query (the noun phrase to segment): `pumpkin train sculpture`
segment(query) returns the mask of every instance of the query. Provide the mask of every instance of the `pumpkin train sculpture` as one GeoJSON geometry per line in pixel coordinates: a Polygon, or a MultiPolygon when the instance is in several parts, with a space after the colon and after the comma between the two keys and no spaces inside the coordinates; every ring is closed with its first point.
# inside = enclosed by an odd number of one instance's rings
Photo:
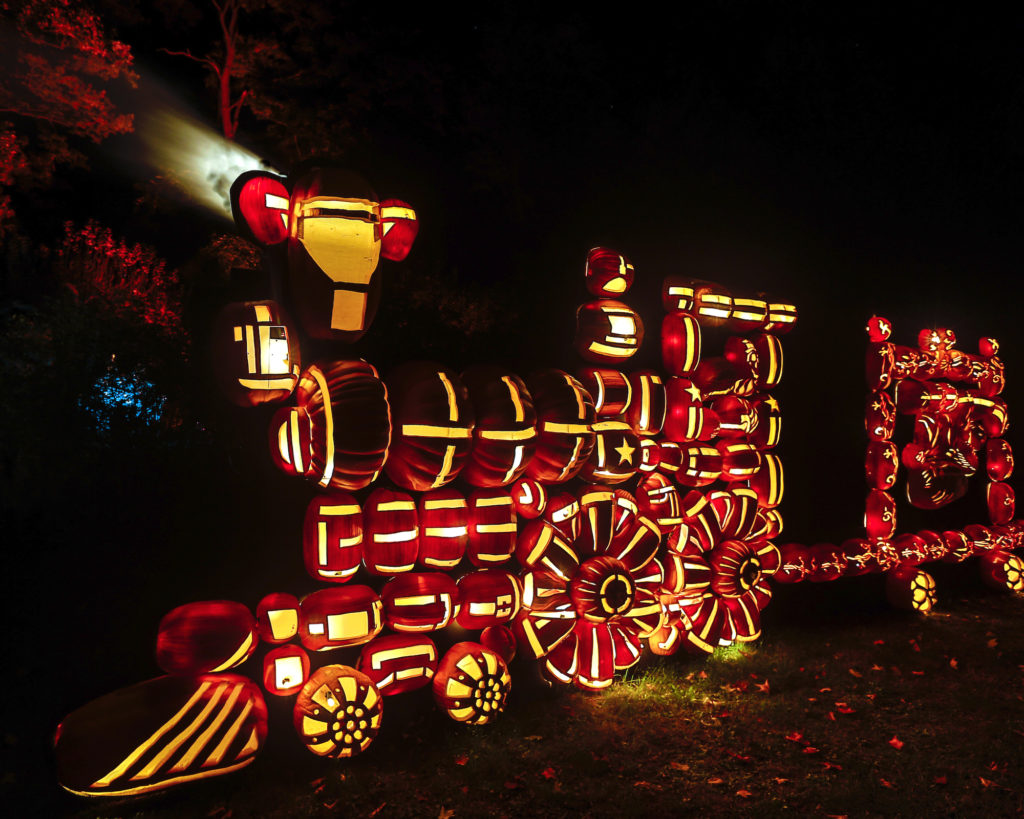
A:
{"type": "MultiPolygon", "coordinates": [[[[309,575],[326,586],[300,600],[285,592],[268,593],[254,610],[226,600],[189,603],[167,614],[158,628],[157,661],[167,675],[103,697],[68,716],[57,731],[56,754],[61,785],[82,795],[135,794],[229,772],[252,762],[267,736],[267,708],[258,685],[229,671],[251,657],[260,642],[274,646],[263,655],[262,687],[273,696],[294,697],[294,729],[315,755],[346,758],[365,750],[379,732],[385,698],[430,685],[437,704],[455,720],[482,725],[501,713],[510,689],[509,662],[515,654],[536,660],[549,681],[599,691],[649,650],[668,655],[682,648],[700,653],[760,636],[760,613],[772,597],[768,579],[821,581],[871,571],[887,572],[894,602],[924,611],[934,603],[934,584],[919,564],[931,559],[961,560],[980,551],[990,581],[1020,591],[1022,525],[1013,519],[1012,454],[1006,441],[1001,367],[993,340],[983,340],[979,357],[957,352],[950,331],[923,332],[919,351],[889,344],[890,324],[873,318],[869,356],[866,537],[834,546],[773,545],[782,531],[783,468],[775,450],[781,431],[780,407],[770,394],[783,375],[781,335],[795,325],[796,309],[784,301],[734,296],[717,284],[670,277],[663,284],[662,358],[666,372],[625,370],[645,337],[641,317],[622,301],[635,277],[631,262],[615,251],[597,247],[588,254],[584,283],[594,299],[578,309],[575,347],[586,363],[575,375],[551,368],[523,378],[498,366],[473,367],[463,372],[429,362],[406,363],[382,380],[372,364],[353,358],[300,365],[296,328],[274,300],[229,305],[217,322],[215,364],[227,396],[241,406],[289,402],[275,413],[269,432],[270,456],[284,472],[307,479],[315,492],[301,524],[302,556],[309,575]],[[992,526],[896,536],[892,488],[902,459],[911,504],[947,504],[977,467],[984,449],[992,526]],[[914,439],[899,453],[892,441],[895,413],[915,415],[914,439]],[[701,342],[713,327],[726,337],[719,355],[707,356],[701,342]],[[476,635],[441,649],[446,630],[476,635]]],[[[371,323],[379,297],[378,259],[405,259],[417,233],[416,213],[400,200],[379,200],[357,176],[317,167],[290,181],[264,173],[245,174],[232,189],[239,230],[265,247],[285,247],[289,303],[309,336],[330,341],[355,342],[371,323]]]]}

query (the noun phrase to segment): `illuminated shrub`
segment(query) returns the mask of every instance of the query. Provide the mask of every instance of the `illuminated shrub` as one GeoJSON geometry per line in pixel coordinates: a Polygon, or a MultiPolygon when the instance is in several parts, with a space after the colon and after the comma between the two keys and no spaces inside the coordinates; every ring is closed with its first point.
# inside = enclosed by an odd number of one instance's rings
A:
{"type": "Polygon", "coordinates": [[[257,606],[256,613],[257,626],[259,637],[263,642],[274,644],[286,642],[299,634],[300,606],[298,599],[292,595],[283,593],[271,593],[262,598],[257,606]]]}
{"type": "Polygon", "coordinates": [[[296,391],[297,408],[284,408],[275,413],[270,430],[271,450],[276,464],[288,473],[302,475],[326,488],[352,491],[366,487],[375,480],[384,465],[391,439],[391,419],[386,390],[374,367],[360,360],[311,365],[303,373],[296,391]]]}
{"type": "Polygon", "coordinates": [[[532,398],[522,379],[500,367],[480,366],[468,369],[462,375],[476,419],[470,453],[461,474],[462,479],[473,486],[486,487],[504,486],[513,482],[523,474],[533,457],[536,444],[536,429],[537,417],[532,398]]]}
{"type": "Polygon", "coordinates": [[[308,679],[310,672],[310,662],[307,654],[300,646],[284,645],[273,649],[266,654],[263,661],[263,686],[269,693],[280,696],[286,696],[297,693],[308,679]]]}
{"type": "Polygon", "coordinates": [[[450,482],[458,475],[469,453],[473,439],[474,415],[466,389],[455,372],[429,362],[413,362],[402,365],[388,376],[389,400],[393,422],[393,435],[385,466],[387,476],[401,487],[416,491],[425,491],[438,488],[450,482]]]}
{"type": "Polygon", "coordinates": [[[272,301],[259,301],[228,304],[216,320],[213,331],[213,354],[214,370],[222,391],[229,400],[242,407],[283,401],[290,395],[298,383],[301,364],[298,342],[294,327],[277,303],[272,301]]]}
{"type": "Polygon", "coordinates": [[[438,654],[434,642],[426,635],[396,634],[377,637],[362,648],[357,667],[358,671],[370,678],[381,695],[389,696],[421,688],[431,683],[438,664],[438,654]]]}
{"type": "Polygon", "coordinates": [[[367,643],[380,633],[383,627],[383,605],[381,599],[373,589],[362,585],[330,588],[314,592],[301,600],[300,638],[303,646],[310,651],[323,651],[367,643]]]}
{"type": "Polygon", "coordinates": [[[346,582],[355,574],[362,562],[363,552],[363,515],[357,500],[348,493],[333,493],[314,497],[307,508],[303,524],[303,556],[306,569],[310,576],[318,580],[336,583],[346,582]]]}
{"type": "Polygon", "coordinates": [[[438,706],[456,721],[477,725],[489,722],[504,710],[511,684],[511,679],[505,661],[497,653],[482,645],[471,642],[460,642],[451,647],[441,660],[433,681],[433,693],[438,706]]]}
{"type": "Polygon", "coordinates": [[[156,651],[157,663],[165,672],[180,676],[192,676],[209,672],[225,671],[245,661],[254,651],[258,642],[255,618],[246,606],[230,601],[202,601],[177,607],[163,617],[158,628],[156,651]]]}
{"type": "Polygon", "coordinates": [[[371,679],[353,668],[340,665],[327,665],[315,671],[302,688],[296,700],[293,711],[293,721],[296,732],[307,748],[316,755],[337,758],[351,757],[365,750],[378,734],[382,716],[382,699],[371,679]]]}
{"type": "Polygon", "coordinates": [[[58,780],[63,788],[84,796],[133,796],[186,782],[225,774],[249,765],[263,746],[267,731],[267,709],[258,685],[243,677],[230,674],[207,674],[194,677],[161,676],[108,694],[67,715],[56,731],[54,750],[58,780]]]}

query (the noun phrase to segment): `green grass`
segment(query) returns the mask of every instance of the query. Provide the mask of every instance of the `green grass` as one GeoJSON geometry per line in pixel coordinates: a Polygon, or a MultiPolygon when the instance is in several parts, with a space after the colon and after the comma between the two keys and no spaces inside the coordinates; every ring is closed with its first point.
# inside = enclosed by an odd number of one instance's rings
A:
{"type": "Polygon", "coordinates": [[[318,760],[298,748],[287,718],[287,702],[272,709],[272,742],[254,766],[243,772],[135,802],[62,802],[76,816],[194,816],[218,819],[247,816],[667,816],[791,815],[796,816],[1008,816],[1024,814],[1024,597],[976,592],[926,617],[825,605],[820,589],[790,593],[793,611],[814,610],[814,618],[785,613],[758,643],[724,650],[714,657],[653,658],[605,693],[549,692],[530,680],[530,670],[516,666],[510,708],[495,725],[473,728],[452,723],[433,708],[426,691],[387,700],[383,733],[365,755],[347,763],[318,760]]]}

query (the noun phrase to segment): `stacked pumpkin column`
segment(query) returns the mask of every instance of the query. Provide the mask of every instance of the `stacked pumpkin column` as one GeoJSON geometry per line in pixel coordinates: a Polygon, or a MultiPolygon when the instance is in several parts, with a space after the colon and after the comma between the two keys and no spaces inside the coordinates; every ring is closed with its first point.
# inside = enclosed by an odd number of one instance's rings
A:
{"type": "Polygon", "coordinates": [[[847,540],[842,545],[818,544],[809,548],[794,543],[783,546],[783,576],[795,581],[807,578],[817,582],[874,572],[886,573],[888,596],[895,606],[928,612],[937,602],[935,580],[921,565],[931,560],[958,563],[977,555],[984,580],[997,588],[1024,591],[1023,563],[1016,552],[1024,542],[1024,524],[1015,518],[1014,489],[1005,481],[1013,472],[1012,450],[1003,436],[1008,424],[1007,404],[998,397],[1006,384],[996,339],[981,338],[976,355],[957,350],[955,333],[945,328],[920,330],[916,348],[891,343],[892,322],[874,315],[867,324],[866,374],[869,393],[865,408],[865,427],[868,439],[864,468],[868,487],[864,514],[865,537],[847,540]],[[986,498],[990,526],[971,524],[959,529],[898,534],[895,489],[901,476],[900,494],[916,509],[937,510],[956,502],[968,492],[970,479],[983,470],[987,477],[986,498]],[[899,415],[908,418],[911,439],[900,445],[895,441],[899,415]]]}

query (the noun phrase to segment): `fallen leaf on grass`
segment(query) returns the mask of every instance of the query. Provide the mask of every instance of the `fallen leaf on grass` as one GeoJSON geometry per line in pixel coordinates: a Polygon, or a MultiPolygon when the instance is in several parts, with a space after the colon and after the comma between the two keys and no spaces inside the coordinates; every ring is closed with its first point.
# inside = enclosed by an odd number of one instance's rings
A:
{"type": "Polygon", "coordinates": [[[829,693],[833,690],[829,687],[826,687],[819,689],[819,693],[829,693]]]}
{"type": "Polygon", "coordinates": [[[689,771],[691,767],[687,764],[673,761],[668,764],[672,769],[682,771],[689,771]]]}
{"type": "Polygon", "coordinates": [[[736,791],[736,795],[742,798],[747,799],[753,797],[752,792],[744,789],[736,791]]]}
{"type": "Polygon", "coordinates": [[[451,819],[454,815],[454,809],[450,810],[442,806],[438,815],[438,819],[451,819]]]}
{"type": "Polygon", "coordinates": [[[936,776],[934,779],[934,784],[940,785],[944,785],[948,784],[948,780],[947,776],[943,775],[941,776],[936,776]]]}
{"type": "Polygon", "coordinates": [[[539,735],[531,735],[523,738],[527,741],[539,741],[543,740],[543,736],[539,735]]]}
{"type": "Polygon", "coordinates": [[[338,803],[339,799],[329,803],[326,802],[322,803],[324,808],[329,811],[334,809],[338,803]]]}
{"type": "Polygon", "coordinates": [[[998,645],[998,641],[997,639],[993,637],[993,638],[987,641],[986,645],[990,648],[994,648],[998,645]]]}
{"type": "Polygon", "coordinates": [[[823,770],[835,770],[840,771],[842,770],[842,766],[836,763],[833,763],[829,761],[822,762],[823,770]]]}
{"type": "Polygon", "coordinates": [[[509,780],[504,783],[504,787],[507,789],[512,790],[516,789],[520,787],[520,783],[516,780],[509,780]]]}
{"type": "Polygon", "coordinates": [[[856,713],[856,709],[849,707],[847,703],[843,702],[836,702],[835,705],[837,711],[841,714],[847,715],[851,714],[856,713]]]}
{"type": "Polygon", "coordinates": [[[864,677],[862,673],[853,668],[849,668],[848,670],[850,674],[854,676],[855,677],[860,678],[864,677]]]}
{"type": "Polygon", "coordinates": [[[541,776],[549,780],[556,778],[558,772],[552,767],[548,767],[541,772],[541,776]]]}
{"type": "Polygon", "coordinates": [[[698,678],[704,680],[708,679],[708,675],[707,675],[706,671],[702,670],[698,673],[698,678]]]}
{"type": "Polygon", "coordinates": [[[819,749],[813,746],[808,745],[803,749],[803,753],[808,754],[814,754],[819,753],[819,749]]]}
{"type": "Polygon", "coordinates": [[[885,671],[883,667],[877,664],[873,664],[870,670],[873,671],[880,672],[885,671]]]}
{"type": "Polygon", "coordinates": [[[310,781],[309,785],[315,787],[321,785],[324,781],[324,777],[321,777],[314,780],[310,781]]]}
{"type": "Polygon", "coordinates": [[[748,763],[752,761],[752,756],[743,755],[733,751],[726,749],[726,753],[730,756],[739,761],[743,762],[748,763]]]}
{"type": "Polygon", "coordinates": [[[912,676],[925,676],[925,671],[920,671],[915,670],[911,671],[912,676]]]}
{"type": "Polygon", "coordinates": [[[756,684],[756,688],[763,693],[770,693],[770,685],[767,679],[762,683],[756,684]]]}
{"type": "Polygon", "coordinates": [[[386,802],[382,802],[377,808],[372,811],[369,815],[371,817],[375,816],[381,812],[386,805],[386,802]]]}
{"type": "Polygon", "coordinates": [[[980,776],[979,779],[982,786],[986,788],[995,787],[1002,787],[998,783],[980,776]]]}
{"type": "Polygon", "coordinates": [[[720,785],[724,784],[724,779],[717,777],[713,777],[707,781],[707,784],[712,785],[720,785]]]}
{"type": "Polygon", "coordinates": [[[775,777],[774,780],[779,785],[787,783],[790,781],[788,778],[779,777],[775,777]]]}
{"type": "Polygon", "coordinates": [[[464,794],[468,794],[469,788],[467,785],[464,785],[460,787],[460,791],[464,794]]]}
{"type": "Polygon", "coordinates": [[[633,783],[633,787],[649,788],[655,790],[662,790],[661,786],[654,783],[651,783],[644,780],[639,780],[633,783]]]}
{"type": "Polygon", "coordinates": [[[894,735],[888,742],[892,747],[898,750],[902,749],[904,746],[904,742],[898,739],[898,737],[894,735]]]}
{"type": "Polygon", "coordinates": [[[921,649],[918,643],[915,639],[912,639],[908,641],[914,652],[920,652],[921,649]]]}
{"type": "Polygon", "coordinates": [[[885,644],[885,640],[881,639],[874,641],[874,645],[883,645],[885,644]]]}
{"type": "Polygon", "coordinates": [[[802,733],[798,732],[793,732],[787,735],[785,739],[793,742],[802,743],[803,739],[802,733]]]}
{"type": "Polygon", "coordinates": [[[950,658],[949,664],[952,669],[957,670],[958,668],[958,661],[956,658],[952,658],[951,660],[950,658]]]}
{"type": "Polygon", "coordinates": [[[836,721],[836,718],[834,712],[830,711],[828,713],[828,719],[831,721],[836,721]]]}
{"type": "Polygon", "coordinates": [[[884,778],[880,778],[879,781],[882,786],[891,789],[895,789],[895,785],[884,778]]]}

